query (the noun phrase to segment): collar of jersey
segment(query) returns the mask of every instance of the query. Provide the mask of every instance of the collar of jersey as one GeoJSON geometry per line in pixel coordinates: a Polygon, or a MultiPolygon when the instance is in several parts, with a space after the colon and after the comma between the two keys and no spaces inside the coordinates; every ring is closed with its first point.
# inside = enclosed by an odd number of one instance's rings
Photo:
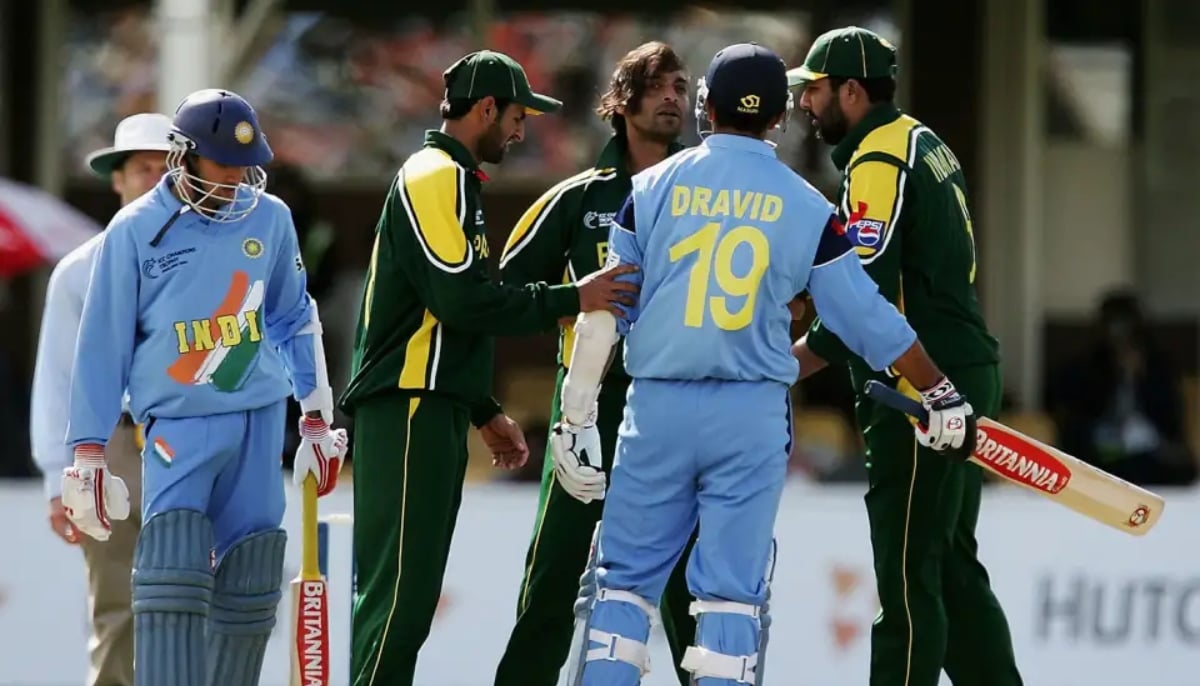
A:
{"type": "Polygon", "coordinates": [[[872,131],[897,119],[901,114],[900,110],[893,104],[884,104],[875,107],[854,127],[849,131],[844,139],[835,146],[831,154],[831,158],[838,171],[844,171],[856,150],[867,135],[872,131]]]}
{"type": "Polygon", "coordinates": [[[713,148],[723,148],[755,153],[773,158],[777,157],[775,148],[763,140],[741,135],[715,133],[707,136],[701,145],[713,148]]]}
{"type": "MultiPolygon", "coordinates": [[[[601,152],[595,165],[595,169],[616,169],[619,176],[630,177],[626,146],[621,138],[614,134],[609,140],[601,152]]],[[[668,157],[684,149],[683,145],[676,140],[668,145],[667,150],[668,157]]]]}
{"type": "Polygon", "coordinates": [[[466,147],[455,138],[438,130],[428,130],[425,134],[424,144],[442,150],[451,156],[453,160],[470,172],[474,173],[479,172],[478,164],[466,147]]]}

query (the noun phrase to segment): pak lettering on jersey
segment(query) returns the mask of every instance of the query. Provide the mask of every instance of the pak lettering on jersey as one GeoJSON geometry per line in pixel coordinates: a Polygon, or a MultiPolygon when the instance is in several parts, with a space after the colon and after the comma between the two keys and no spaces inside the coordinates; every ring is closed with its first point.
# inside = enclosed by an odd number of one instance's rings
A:
{"type": "Polygon", "coordinates": [[[197,251],[194,247],[190,247],[172,251],[161,256],[144,260],[141,267],[142,275],[149,279],[155,279],[179,267],[186,266],[189,262],[188,256],[197,251]]]}
{"type": "Polygon", "coordinates": [[[584,216],[583,221],[585,228],[589,229],[608,228],[611,226],[616,212],[605,212],[587,211],[584,216]]]}
{"type": "Polygon", "coordinates": [[[238,390],[253,367],[263,338],[262,327],[262,310],[265,288],[262,279],[251,282],[246,272],[238,271],[232,275],[226,294],[211,314],[202,319],[178,320],[173,325],[177,340],[177,357],[166,370],[169,377],[179,383],[187,385],[212,385],[216,390],[230,392],[238,390]]]}
{"type": "Polygon", "coordinates": [[[735,189],[713,189],[700,186],[689,186],[675,185],[671,192],[671,216],[680,216],[687,215],[709,217],[728,217],[741,220],[750,220],[767,223],[777,221],[782,214],[783,202],[779,196],[773,194],[735,189]]]}

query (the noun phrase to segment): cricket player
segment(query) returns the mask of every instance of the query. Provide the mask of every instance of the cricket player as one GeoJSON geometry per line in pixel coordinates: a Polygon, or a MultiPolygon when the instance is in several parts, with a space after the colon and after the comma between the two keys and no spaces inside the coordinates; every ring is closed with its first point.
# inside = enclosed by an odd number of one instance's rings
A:
{"type": "Polygon", "coordinates": [[[486,176],[479,163],[500,164],[508,147],[523,140],[526,116],[558,111],[562,102],[532,91],[523,67],[505,54],[486,50],[467,55],[445,70],[441,130],[426,132],[424,147],[403,162],[383,205],[359,315],[349,384],[339,403],[355,425],[354,541],[357,587],[352,624],[352,683],[356,686],[412,686],[419,649],[428,635],[438,603],[468,459],[467,437],[471,425],[478,427],[498,466],[515,469],[526,461],[529,452],[521,431],[492,398],[494,335],[533,334],[552,330],[558,321],[582,311],[616,308],[632,301],[635,285],[616,282],[616,276],[634,271],[631,266],[594,273],[575,284],[510,286],[493,283],[487,271],[489,247],[480,195],[486,176]]]}
{"type": "MultiPolygon", "coordinates": [[[[838,200],[839,218],[856,254],[885,297],[905,315],[936,361],[982,415],[993,416],[1000,410],[1001,388],[998,348],[981,315],[975,291],[976,259],[964,174],[953,152],[929,129],[893,105],[897,67],[895,48],[875,33],[855,26],[825,32],[812,46],[803,65],[788,72],[793,85],[803,86],[800,102],[821,139],[833,146],[832,159],[843,174],[838,200]]],[[[912,437],[909,418],[875,403],[861,393],[867,380],[878,379],[916,397],[911,378],[900,378],[894,369],[874,369],[820,312],[796,350],[803,378],[830,364],[848,364],[857,396],[855,415],[866,440],[869,480],[866,497],[881,613],[872,626],[871,686],[935,686],[944,668],[955,684],[1021,685],[1007,621],[977,554],[975,530],[980,508],[982,469],[934,454],[912,437]]]]}
{"type": "MultiPolygon", "coordinates": [[[[611,221],[631,189],[630,176],[683,149],[677,141],[689,106],[689,84],[684,64],[671,47],[661,42],[649,42],[630,51],[618,62],[597,112],[615,131],[594,167],[551,187],[528,209],[511,233],[500,262],[503,279],[511,283],[569,281],[604,267],[611,221]]],[[[603,491],[556,479],[552,459],[547,448],[537,518],[519,594],[517,620],[496,674],[495,686],[553,686],[565,662],[573,625],[572,605],[578,590],[578,574],[586,562],[593,530],[601,515],[603,491]]],[[[616,358],[605,377],[598,399],[598,422],[587,429],[598,434],[602,471],[608,475],[629,382],[620,358],[616,358]]],[[[693,640],[695,621],[687,612],[690,599],[682,562],[671,577],[664,600],[664,626],[676,663],[693,640]]],[[[551,408],[551,426],[559,422],[561,383],[570,364],[574,321],[562,326],[557,381],[551,408]]],[[[687,686],[691,675],[679,668],[680,684],[687,686]]]]}
{"type": "Polygon", "coordinates": [[[132,589],[135,630],[135,683],[140,686],[255,686],[280,599],[286,534],[280,526],[285,505],[282,466],[285,407],[290,388],[304,412],[295,466],[297,481],[314,474],[321,495],[334,488],[346,442],[344,431],[329,429],[334,400],[327,376],[318,314],[309,294],[289,208],[263,190],[272,153],[253,109],[242,97],[225,90],[201,90],[187,96],[176,110],[168,136],[167,175],[150,191],[118,212],[100,242],[84,307],[73,368],[68,441],[74,451],[74,466],[62,472],[63,504],[76,529],[102,542],[111,536],[112,522],[129,517],[128,487],[109,470],[106,445],[120,416],[125,388],[134,418],[144,424],[142,528],[136,544],[132,589]]]}
{"type": "Polygon", "coordinates": [[[600,472],[583,440],[588,414],[594,410],[599,382],[619,333],[625,335],[625,364],[632,381],[617,444],[612,479],[597,535],[596,554],[583,575],[577,629],[569,670],[574,684],[616,686],[637,684],[648,669],[646,641],[664,585],[698,520],[700,534],[687,563],[687,579],[698,621],[695,643],[681,661],[699,686],[762,685],[766,642],[766,603],[774,562],[773,528],[790,452],[790,386],[797,379],[798,363],[791,354],[789,302],[806,289],[832,329],[878,370],[894,364],[923,392],[930,423],[916,428],[919,441],[938,450],[969,450],[974,441],[972,408],[927,356],[903,317],[881,296],[856,259],[829,202],[781,162],[764,136],[787,119],[791,103],[783,60],[769,50],[753,43],[729,46],[716,54],[697,90],[697,118],[713,129],[698,148],[684,151],[632,177],[632,193],[616,217],[610,234],[609,264],[635,264],[641,288],[638,304],[618,320],[604,313],[585,313],[578,318],[571,367],[563,384],[561,433],[577,440],[556,442],[553,456],[567,472],[600,472]]]}
{"type": "MultiPolygon", "coordinates": [[[[56,264],[48,281],[32,390],[31,439],[35,460],[44,475],[51,528],[65,543],[81,546],[87,572],[90,624],[88,686],[133,686],[134,634],[130,580],[135,546],[141,523],[141,463],[138,432],[131,414],[124,411],[107,444],[110,468],[129,488],[132,500],[128,519],[111,522],[111,537],[105,544],[79,533],[68,517],[62,503],[61,481],[63,469],[73,466],[73,450],[65,443],[68,419],[63,409],[70,405],[71,374],[83,306],[95,257],[103,237],[103,232],[69,253],[56,264]]],[[[87,164],[95,175],[107,181],[123,207],[152,189],[165,174],[170,118],[158,113],[140,113],[124,118],[116,127],[113,145],[88,155],[87,164]]]]}

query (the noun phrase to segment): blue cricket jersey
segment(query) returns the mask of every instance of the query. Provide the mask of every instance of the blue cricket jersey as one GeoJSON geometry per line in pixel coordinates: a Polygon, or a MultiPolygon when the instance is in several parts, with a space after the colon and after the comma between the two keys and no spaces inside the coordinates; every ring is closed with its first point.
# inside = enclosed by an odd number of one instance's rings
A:
{"type": "Polygon", "coordinates": [[[807,288],[825,325],[877,371],[888,366],[917,340],[903,316],[882,296],[859,262],[830,202],[777,158],[774,148],[761,140],[731,134],[713,134],[697,147],[679,153],[633,177],[633,190],[610,229],[609,261],[638,265],[641,288],[638,304],[617,321],[625,338],[625,365],[631,377],[685,380],[777,381],[790,385],[798,378],[798,362],[791,353],[789,301],[807,288]]]}
{"type": "Polygon", "coordinates": [[[195,417],[266,407],[288,396],[289,386],[298,399],[306,397],[317,384],[313,331],[301,332],[314,316],[290,209],[274,195],[263,194],[257,207],[242,219],[229,223],[209,222],[175,197],[168,176],[151,191],[120,210],[110,222],[96,256],[84,305],[73,367],[67,444],[106,443],[120,417],[123,393],[128,389],[131,413],[140,422],[152,417],[195,417]]]}

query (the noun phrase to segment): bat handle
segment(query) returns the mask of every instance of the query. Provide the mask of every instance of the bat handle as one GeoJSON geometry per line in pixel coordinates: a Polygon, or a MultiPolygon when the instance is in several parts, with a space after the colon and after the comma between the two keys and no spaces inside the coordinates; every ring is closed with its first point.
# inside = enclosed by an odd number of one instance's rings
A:
{"type": "Polygon", "coordinates": [[[923,424],[928,423],[928,412],[921,403],[876,380],[872,380],[865,383],[864,392],[868,397],[886,406],[917,418],[923,424]]]}

